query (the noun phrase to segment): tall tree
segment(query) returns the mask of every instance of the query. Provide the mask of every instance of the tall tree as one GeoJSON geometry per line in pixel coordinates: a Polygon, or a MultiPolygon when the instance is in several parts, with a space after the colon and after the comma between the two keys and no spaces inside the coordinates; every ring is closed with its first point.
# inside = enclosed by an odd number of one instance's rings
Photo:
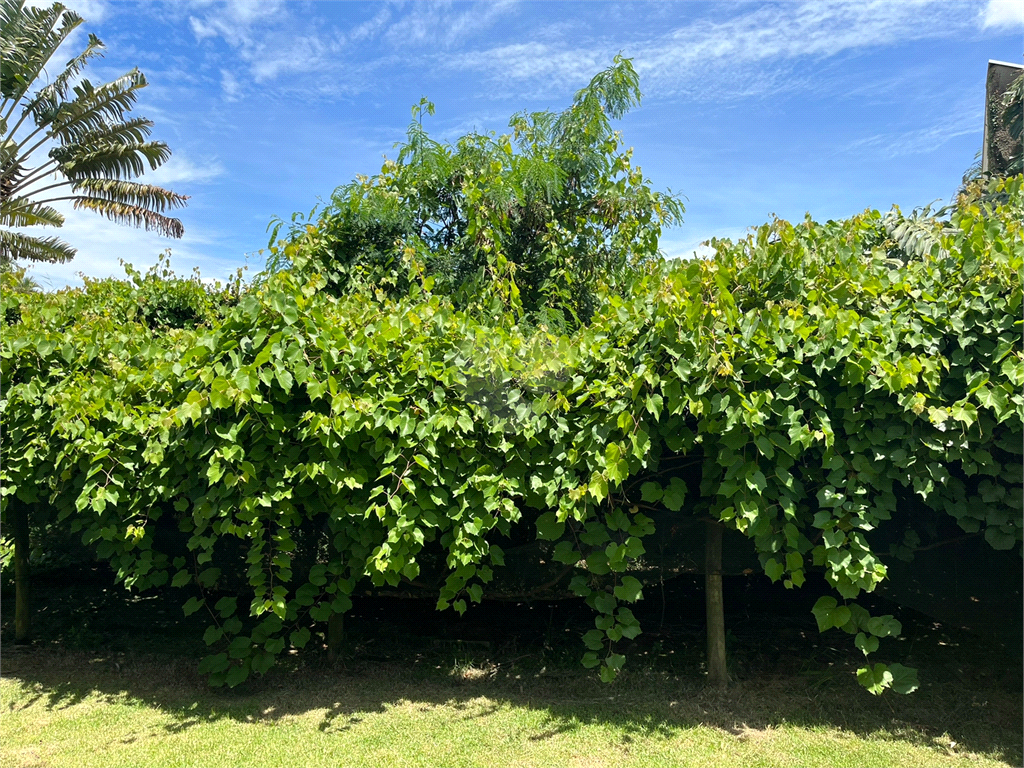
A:
{"type": "Polygon", "coordinates": [[[433,141],[421,125],[424,114],[433,114],[433,105],[424,99],[413,108],[413,121],[395,159],[386,161],[380,173],[340,187],[314,224],[295,216],[285,249],[274,246],[278,227],[271,238],[270,271],[302,261],[323,272],[342,293],[365,284],[399,294],[417,280],[428,280],[434,292],[448,293],[460,304],[502,305],[552,325],[570,327],[590,320],[600,289],[618,286],[636,268],[657,258],[661,230],[681,222],[684,206],[676,196],[655,191],[610,123],[641,102],[638,78],[630,60],[617,55],[611,67],[597,74],[563,112],[517,113],[509,123],[512,133],[503,135],[470,133],[453,144],[433,141]]]}
{"type": "Polygon", "coordinates": [[[105,46],[92,33],[84,50],[68,62],[60,73],[32,92],[58,48],[84,20],[58,2],[47,8],[32,8],[23,0],[0,0],[0,186],[0,267],[9,267],[14,260],[64,262],[73,258],[77,250],[56,237],[35,237],[12,229],[39,225],[61,227],[65,218],[50,204],[70,200],[76,209],[90,209],[114,221],[160,232],[166,236],[180,238],[184,230],[180,220],[164,215],[168,210],[184,206],[188,197],[160,187],[131,181],[149,169],[156,169],[171,156],[166,143],[147,140],[153,123],[142,117],[125,117],[148,82],[137,68],[101,86],[79,77],[88,60],[101,55],[105,46]]]}

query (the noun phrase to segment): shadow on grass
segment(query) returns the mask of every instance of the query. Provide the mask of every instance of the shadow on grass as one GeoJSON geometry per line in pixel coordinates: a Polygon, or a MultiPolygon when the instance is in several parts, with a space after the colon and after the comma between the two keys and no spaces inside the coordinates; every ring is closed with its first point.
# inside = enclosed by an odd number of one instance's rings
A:
{"type": "Polygon", "coordinates": [[[170,734],[226,718],[242,723],[271,722],[316,712],[320,732],[346,732],[369,716],[400,704],[411,704],[423,712],[442,705],[464,720],[485,718],[508,706],[542,711],[545,719],[528,739],[541,742],[595,723],[619,728],[624,742],[655,735],[666,737],[695,726],[713,727],[742,740],[759,738],[772,729],[790,725],[841,729],[862,737],[895,740],[925,746],[957,742],[957,751],[981,752],[1015,766],[1022,763],[1020,673],[1012,670],[994,680],[989,671],[964,666],[930,671],[930,681],[916,695],[873,697],[858,686],[848,668],[809,674],[741,679],[722,691],[705,689],[696,677],[680,677],[652,670],[629,671],[612,685],[603,685],[587,672],[557,672],[556,676],[476,659],[474,664],[416,666],[410,658],[401,663],[353,660],[342,669],[315,658],[288,670],[277,670],[234,689],[210,689],[196,671],[195,659],[133,652],[103,654],[42,646],[3,648],[2,675],[21,682],[31,693],[9,709],[41,704],[52,711],[74,706],[90,696],[111,702],[133,699],[171,715],[174,722],[162,728],[170,734]]]}
{"type": "MultiPolygon", "coordinates": [[[[41,640],[25,648],[4,642],[0,672],[28,689],[12,706],[63,709],[92,698],[112,702],[134,699],[167,713],[172,721],[161,728],[175,734],[214,721],[269,722],[309,715],[321,733],[340,733],[393,706],[404,703],[426,712],[443,705],[453,717],[480,721],[509,706],[543,713],[529,740],[542,742],[593,724],[617,727],[624,742],[649,736],[669,736],[699,725],[717,729],[739,740],[753,740],[785,725],[838,729],[861,736],[928,746],[957,742],[957,750],[984,753],[1013,765],[1023,764],[1020,642],[994,640],[954,630],[896,606],[880,605],[875,613],[894,612],[904,625],[904,638],[883,641],[880,658],[919,667],[923,688],[912,695],[873,697],[857,685],[853,671],[863,661],[847,636],[837,631],[819,635],[809,609],[815,595],[781,596],[807,604],[787,605],[768,592],[743,597],[748,582],[737,582],[727,638],[735,684],[720,692],[702,686],[703,623],[690,618],[702,614],[702,592],[683,586],[669,593],[670,613],[651,600],[652,615],[640,617],[646,630],[629,649],[626,673],[607,686],[579,666],[579,635],[593,624],[591,613],[571,605],[503,607],[460,621],[407,601],[368,600],[357,604],[345,622],[351,637],[344,665],[332,665],[315,652],[285,659],[283,665],[234,689],[210,689],[196,667],[206,648],[200,639],[205,623],[198,614],[182,619],[179,596],[136,596],[114,587],[111,574],[93,568],[39,581],[34,625],[41,640]]],[[[10,638],[9,611],[2,630],[10,638]]],[[[5,608],[14,595],[3,592],[5,608]]]]}

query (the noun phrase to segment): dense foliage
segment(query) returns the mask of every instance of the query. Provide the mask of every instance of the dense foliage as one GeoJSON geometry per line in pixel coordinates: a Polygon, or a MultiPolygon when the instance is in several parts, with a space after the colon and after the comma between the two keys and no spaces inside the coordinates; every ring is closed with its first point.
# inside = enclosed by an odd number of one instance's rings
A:
{"type": "MultiPolygon", "coordinates": [[[[565,335],[517,322],[517,315],[460,308],[424,280],[402,295],[373,290],[337,294],[315,269],[281,271],[194,327],[167,328],[147,321],[136,301],[110,302],[107,283],[54,294],[3,294],[2,442],[3,525],[19,513],[73,530],[136,589],[169,582],[195,591],[184,611],[209,610],[211,655],[201,664],[213,682],[233,684],[267,669],[287,646],[302,647],[332,615],[345,612],[358,585],[416,581],[427,562],[441,563],[438,607],[463,611],[482,599],[503,559],[502,542],[527,525],[570,567],[571,587],[597,614],[582,662],[611,680],[624,663],[624,642],[641,631],[628,606],[644,594],[639,569],[655,508],[714,519],[749,536],[769,577],[799,588],[811,568],[821,570],[836,592],[814,607],[821,630],[840,627],[867,656],[900,627],[890,616],[870,616],[855,600],[887,576],[871,536],[891,525],[928,535],[909,508],[982,534],[994,549],[1019,548],[1022,536],[1021,472],[1024,365],[1021,332],[1024,180],[1018,176],[985,190],[998,206],[963,197],[929,253],[904,259],[876,210],[837,223],[771,221],[740,242],[713,241],[714,257],[690,262],[653,262],[599,302],[590,322],[565,335]]],[[[866,688],[910,691],[917,685],[913,669],[877,662],[858,673],[866,688]]]]}
{"type": "Polygon", "coordinates": [[[153,123],[145,118],[127,116],[147,80],[136,68],[111,82],[97,85],[79,76],[90,60],[102,54],[103,43],[91,34],[86,47],[53,78],[41,83],[52,56],[84,20],[58,2],[44,9],[20,0],[0,0],[0,227],[0,269],[8,269],[15,260],[60,262],[72,259],[76,250],[56,237],[33,236],[18,230],[36,226],[61,227],[65,219],[50,203],[72,201],[75,208],[95,211],[114,221],[156,230],[167,236],[182,237],[182,222],[164,213],[185,204],[188,198],[163,188],[133,181],[148,169],[156,169],[171,156],[166,143],[148,140],[153,123]]]}

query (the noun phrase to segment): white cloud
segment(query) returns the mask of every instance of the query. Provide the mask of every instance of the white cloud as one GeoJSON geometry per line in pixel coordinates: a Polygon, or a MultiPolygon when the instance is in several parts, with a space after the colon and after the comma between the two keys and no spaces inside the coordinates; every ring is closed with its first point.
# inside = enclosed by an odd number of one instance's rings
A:
{"type": "Polygon", "coordinates": [[[555,45],[536,42],[514,44],[457,55],[448,60],[447,67],[454,69],[481,70],[492,74],[496,81],[533,81],[543,91],[588,79],[595,72],[610,61],[613,54],[606,50],[584,49],[559,50],[555,45]]]}
{"type": "Polygon", "coordinates": [[[260,44],[254,47],[253,52],[244,54],[250,65],[250,70],[257,84],[275,80],[278,76],[296,73],[313,73],[323,68],[340,48],[338,43],[324,40],[315,34],[301,35],[289,34],[276,39],[273,45],[260,44]]]}
{"type": "Polygon", "coordinates": [[[195,162],[180,154],[175,154],[163,165],[154,171],[148,171],[141,181],[158,185],[168,185],[178,183],[201,183],[208,182],[217,177],[223,175],[225,170],[221,163],[215,159],[207,159],[200,162],[195,162]]]}
{"type": "Polygon", "coordinates": [[[1024,27],[1024,2],[1020,0],[989,0],[979,17],[984,28],[994,27],[999,28],[1007,28],[1024,27]]]}
{"type": "MultiPolygon", "coordinates": [[[[1023,0],[989,0],[988,5],[940,0],[803,0],[799,2],[745,3],[706,5],[695,20],[684,21],[678,6],[666,3],[643,13],[658,15],[657,23],[645,25],[656,32],[633,32],[634,25],[608,18],[596,26],[589,17],[536,25],[517,39],[501,33],[502,45],[489,45],[483,38],[520,10],[514,1],[467,4],[447,2],[392,3],[374,8],[371,17],[345,6],[349,24],[329,22],[316,3],[302,7],[277,0],[238,0],[226,3],[195,0],[181,5],[197,41],[224,41],[236,62],[218,53],[222,92],[231,101],[247,93],[246,81],[319,95],[363,92],[379,86],[379,75],[397,65],[431,71],[480,72],[490,79],[495,96],[520,95],[525,88],[534,96],[558,95],[578,86],[620,51],[633,58],[646,90],[651,96],[717,100],[769,95],[812,86],[814,78],[798,65],[801,60],[818,60],[868,48],[973,32],[981,22],[988,26],[1016,24],[1024,8],[1023,0]]],[[[629,17],[639,11],[624,6],[618,16],[629,17]]]]}

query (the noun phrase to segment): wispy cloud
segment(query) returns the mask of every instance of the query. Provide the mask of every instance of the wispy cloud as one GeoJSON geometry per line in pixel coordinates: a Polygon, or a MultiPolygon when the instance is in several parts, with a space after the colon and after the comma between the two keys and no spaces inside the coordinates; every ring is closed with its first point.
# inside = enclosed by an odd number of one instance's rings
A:
{"type": "Polygon", "coordinates": [[[458,43],[465,43],[470,36],[493,26],[497,20],[516,8],[516,3],[510,0],[483,3],[459,11],[452,3],[414,3],[410,12],[399,18],[387,27],[384,37],[393,45],[399,46],[418,45],[439,45],[446,48],[458,43]]]}
{"type": "Polygon", "coordinates": [[[190,16],[189,22],[193,32],[199,40],[215,37],[223,37],[230,46],[241,48],[249,48],[258,45],[257,32],[265,27],[268,21],[281,18],[284,14],[284,3],[280,0],[236,0],[226,3],[195,3],[207,11],[197,16],[190,16]]]}
{"type": "Polygon", "coordinates": [[[197,41],[227,45],[214,56],[223,94],[229,100],[243,98],[249,82],[278,89],[330,96],[366,92],[392,86],[395,68],[413,69],[423,74],[464,73],[482,75],[493,87],[493,96],[547,96],[578,87],[620,51],[632,57],[650,97],[716,100],[766,96],[810,87],[814,80],[800,64],[879,47],[1019,25],[1024,9],[1022,0],[991,0],[985,5],[947,0],[832,0],[704,5],[664,3],[639,9],[594,3],[591,15],[553,21],[539,13],[535,19],[513,0],[477,3],[430,2],[394,3],[372,7],[336,4],[330,13],[319,12],[325,5],[300,6],[278,0],[194,1],[180,6],[197,41]],[[656,24],[636,24],[639,15],[658,17],[656,24]]]}
{"type": "Polygon", "coordinates": [[[221,88],[225,97],[229,101],[234,101],[238,99],[242,91],[242,87],[237,78],[233,73],[226,69],[221,69],[221,88]]]}
{"type": "Polygon", "coordinates": [[[349,41],[357,42],[366,39],[373,39],[380,35],[387,27],[388,23],[392,17],[391,10],[387,7],[383,7],[369,20],[355,27],[348,35],[349,41]]]}
{"type": "Polygon", "coordinates": [[[494,26],[500,18],[517,7],[511,0],[457,6],[449,2],[437,3],[420,2],[405,6],[394,4],[380,8],[371,18],[350,27],[326,24],[315,14],[298,19],[292,12],[292,6],[279,0],[237,0],[227,3],[193,2],[188,23],[198,41],[222,39],[238,56],[244,67],[222,69],[222,90],[227,98],[235,99],[244,91],[243,74],[260,84],[274,82],[280,85],[284,76],[300,74],[304,77],[289,85],[304,90],[332,93],[350,93],[370,89],[369,74],[402,58],[408,63],[409,50],[432,52],[465,44],[476,34],[494,26]]]}
{"type": "MultiPolygon", "coordinates": [[[[339,52],[342,46],[341,41],[321,33],[314,27],[297,32],[298,23],[291,17],[289,8],[280,0],[237,0],[229,3],[204,4],[205,11],[189,17],[190,27],[198,40],[221,38],[232,48],[236,50],[256,83],[264,83],[285,75],[297,73],[314,73],[339,52]]],[[[222,78],[222,85],[228,98],[236,97],[239,93],[237,73],[232,73],[229,78],[222,78]]]]}
{"type": "Polygon", "coordinates": [[[987,4],[981,13],[980,18],[983,28],[1015,28],[1024,27],[1024,3],[1019,0],[988,0],[987,4]]]}
{"type": "Polygon", "coordinates": [[[974,26],[974,7],[933,0],[848,2],[835,0],[763,5],[749,11],[713,19],[700,19],[653,36],[636,36],[624,45],[621,34],[613,41],[587,41],[585,45],[576,44],[572,38],[510,45],[464,52],[450,61],[448,67],[480,70],[496,81],[529,81],[545,88],[564,87],[608,62],[620,48],[633,59],[647,90],[660,96],[684,94],[692,98],[738,98],[800,87],[790,68],[801,59],[828,58],[845,52],[915,40],[947,36],[974,26]]]}
{"type": "Polygon", "coordinates": [[[854,141],[846,145],[841,151],[850,152],[865,151],[869,150],[872,155],[892,158],[938,151],[942,146],[956,137],[973,134],[980,135],[982,130],[982,109],[978,107],[955,112],[927,127],[909,131],[880,133],[854,141]]]}
{"type": "Polygon", "coordinates": [[[476,70],[488,73],[495,82],[528,81],[537,86],[541,92],[554,88],[559,90],[569,84],[577,84],[589,77],[602,65],[606,66],[614,53],[609,50],[590,48],[563,48],[557,43],[532,42],[518,43],[464,53],[446,60],[446,68],[456,70],[476,70]]]}

